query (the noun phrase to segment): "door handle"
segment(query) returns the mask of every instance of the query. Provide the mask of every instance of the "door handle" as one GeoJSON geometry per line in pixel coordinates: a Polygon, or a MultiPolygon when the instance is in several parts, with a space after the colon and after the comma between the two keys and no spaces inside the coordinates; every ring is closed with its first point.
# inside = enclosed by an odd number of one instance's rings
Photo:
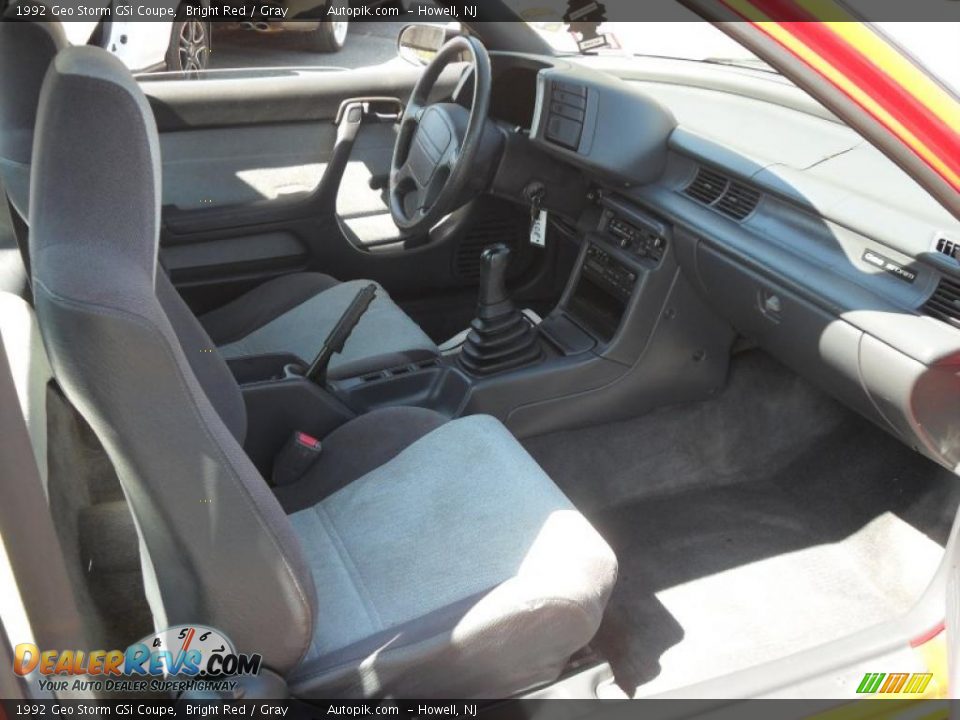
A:
{"type": "Polygon", "coordinates": [[[335,117],[335,124],[339,126],[345,121],[351,124],[358,124],[370,120],[395,123],[401,118],[404,110],[404,105],[398,98],[385,96],[370,96],[347,99],[342,102],[335,117]]]}

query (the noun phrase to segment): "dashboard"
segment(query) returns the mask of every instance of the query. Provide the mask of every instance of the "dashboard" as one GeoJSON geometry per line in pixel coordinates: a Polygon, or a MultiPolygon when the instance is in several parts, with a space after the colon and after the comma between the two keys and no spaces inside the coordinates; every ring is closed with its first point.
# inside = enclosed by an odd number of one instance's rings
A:
{"type": "Polygon", "coordinates": [[[506,152],[492,191],[525,203],[525,189],[538,182],[546,186],[542,205],[560,218],[582,248],[580,271],[565,298],[571,316],[594,329],[600,352],[616,360],[617,338],[630,323],[620,318],[637,310],[635,297],[662,275],[673,273],[694,288],[721,320],[911,446],[953,470],[960,464],[960,310],[960,222],[887,158],[812,99],[778,75],[652,58],[649,63],[605,58],[547,58],[495,53],[492,118],[510,128],[506,152]]]}
{"type": "MultiPolygon", "coordinates": [[[[522,132],[540,149],[593,176],[622,185],[651,181],[662,173],[667,159],[667,141],[676,125],[673,115],[666,107],[635,87],[607,73],[594,71],[560,60],[549,63],[538,57],[500,53],[491,55],[492,82],[490,104],[490,117],[513,132],[522,132]]],[[[468,76],[458,89],[454,100],[465,105],[472,92],[472,79],[468,76]]]]}

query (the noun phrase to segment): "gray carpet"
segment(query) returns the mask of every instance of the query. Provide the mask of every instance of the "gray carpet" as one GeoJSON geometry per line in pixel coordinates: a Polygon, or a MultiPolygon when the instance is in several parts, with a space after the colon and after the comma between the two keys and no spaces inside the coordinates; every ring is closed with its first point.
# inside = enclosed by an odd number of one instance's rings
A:
{"type": "Polygon", "coordinates": [[[629,695],[648,695],[775,659],[844,635],[905,612],[924,589],[940,559],[960,497],[960,481],[838,405],[765,356],[754,352],[735,360],[728,388],[713,402],[665,409],[632,421],[527,440],[528,449],[588,515],[618,554],[621,575],[594,647],[612,663],[618,684],[629,695]]]}

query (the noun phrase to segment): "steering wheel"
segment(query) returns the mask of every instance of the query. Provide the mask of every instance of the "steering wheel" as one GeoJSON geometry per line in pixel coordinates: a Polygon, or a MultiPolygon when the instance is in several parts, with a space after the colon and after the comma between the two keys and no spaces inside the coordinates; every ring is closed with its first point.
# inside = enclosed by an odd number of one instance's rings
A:
{"type": "Polygon", "coordinates": [[[389,178],[389,204],[393,220],[399,229],[409,234],[426,233],[445,216],[465,203],[474,187],[472,167],[483,145],[490,102],[491,74],[489,55],[480,41],[474,38],[460,36],[452,39],[445,44],[426,68],[413,90],[404,112],[394,150],[389,178]],[[430,94],[445,67],[465,54],[470,56],[473,73],[473,97],[470,111],[454,103],[429,103],[430,94]]]}

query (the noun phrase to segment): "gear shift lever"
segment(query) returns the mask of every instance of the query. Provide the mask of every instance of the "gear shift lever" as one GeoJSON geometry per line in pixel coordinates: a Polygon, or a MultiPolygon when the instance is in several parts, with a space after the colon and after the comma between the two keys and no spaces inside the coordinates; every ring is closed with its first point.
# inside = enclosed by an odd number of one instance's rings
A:
{"type": "Polygon", "coordinates": [[[481,267],[480,290],[478,309],[478,316],[482,316],[487,308],[492,308],[502,303],[510,300],[506,287],[506,274],[510,259],[510,250],[505,244],[499,244],[484,250],[481,256],[481,267]]]}
{"type": "Polygon", "coordinates": [[[485,250],[482,255],[481,281],[476,319],[471,323],[471,329],[458,359],[462,367],[473,374],[486,375],[522,366],[538,360],[542,354],[535,330],[531,324],[515,306],[506,288],[506,276],[511,251],[505,244],[499,244],[485,250]]]}

